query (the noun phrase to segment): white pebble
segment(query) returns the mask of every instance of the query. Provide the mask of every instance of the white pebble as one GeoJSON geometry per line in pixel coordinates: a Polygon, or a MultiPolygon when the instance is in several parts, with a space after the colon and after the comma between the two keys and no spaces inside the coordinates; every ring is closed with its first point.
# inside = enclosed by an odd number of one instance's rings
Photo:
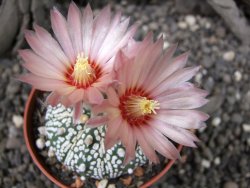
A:
{"type": "Polygon", "coordinates": [[[233,51],[227,51],[229,52],[225,52],[223,55],[223,59],[226,61],[230,61],[234,60],[235,56],[235,52],[233,51]]]}
{"type": "Polygon", "coordinates": [[[83,182],[84,180],[85,182],[86,178],[85,176],[81,176],[80,178],[83,182]]]}
{"type": "Polygon", "coordinates": [[[106,179],[102,179],[99,183],[97,187],[98,188],[106,188],[107,184],[108,184],[108,180],[106,179]]]}
{"type": "Polygon", "coordinates": [[[235,79],[237,82],[241,81],[242,77],[242,73],[240,71],[236,71],[234,74],[235,79]]]}
{"type": "Polygon", "coordinates": [[[211,162],[205,159],[202,159],[201,164],[204,168],[210,168],[211,164],[209,163],[211,162]]]}
{"type": "Polygon", "coordinates": [[[20,128],[23,124],[23,117],[19,115],[13,115],[12,120],[14,124],[17,128],[20,128]]]}
{"type": "Polygon", "coordinates": [[[243,130],[246,132],[250,132],[250,124],[243,124],[243,130]]]}
{"type": "Polygon", "coordinates": [[[42,135],[46,135],[46,127],[44,126],[42,126],[38,128],[38,132],[42,135]]]}
{"type": "Polygon", "coordinates": [[[89,118],[86,114],[82,114],[80,117],[80,122],[82,123],[86,123],[89,118]]]}
{"type": "Polygon", "coordinates": [[[178,27],[181,29],[186,29],[188,25],[186,24],[188,23],[184,22],[180,21],[182,22],[178,22],[178,27]]]}
{"type": "Polygon", "coordinates": [[[215,117],[214,119],[213,117],[212,124],[213,126],[218,127],[219,126],[221,122],[221,118],[219,117],[215,117]]]}
{"type": "Polygon", "coordinates": [[[43,138],[39,138],[36,140],[36,144],[37,148],[42,149],[45,147],[45,140],[43,138]]]}
{"type": "Polygon", "coordinates": [[[87,146],[91,145],[93,142],[93,137],[90,135],[89,135],[85,138],[84,142],[87,146]]]}
{"type": "Polygon", "coordinates": [[[197,73],[195,77],[196,78],[194,78],[197,83],[201,84],[202,78],[203,77],[201,73],[197,73]]]}
{"type": "Polygon", "coordinates": [[[216,165],[220,165],[221,161],[219,157],[216,157],[214,160],[214,164],[216,165]]]}
{"type": "Polygon", "coordinates": [[[191,26],[195,25],[196,21],[196,20],[195,16],[191,15],[187,15],[185,18],[185,22],[190,26],[191,26]]]}

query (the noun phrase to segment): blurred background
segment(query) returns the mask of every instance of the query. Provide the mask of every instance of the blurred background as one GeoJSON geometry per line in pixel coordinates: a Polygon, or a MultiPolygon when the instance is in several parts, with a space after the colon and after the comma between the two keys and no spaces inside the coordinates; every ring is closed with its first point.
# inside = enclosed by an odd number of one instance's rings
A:
{"type": "MultiPolygon", "coordinates": [[[[190,51],[189,65],[201,65],[201,69],[194,79],[195,83],[209,92],[209,103],[202,109],[211,116],[207,123],[207,128],[196,132],[201,140],[197,149],[185,148],[182,152],[184,162],[178,162],[159,182],[152,187],[157,188],[250,188],[250,47],[250,0],[244,0],[120,0],[92,0],[88,1],[96,12],[102,7],[109,3],[114,11],[121,10],[126,16],[130,16],[132,22],[137,22],[140,26],[135,38],[142,39],[148,31],[154,31],[155,39],[162,35],[164,39],[164,47],[168,48],[169,44],[179,42],[178,53],[190,51]]],[[[34,188],[55,187],[36,167],[30,158],[23,139],[22,131],[24,107],[31,87],[17,81],[13,78],[24,71],[21,65],[21,61],[17,53],[18,49],[28,47],[23,38],[24,30],[32,28],[33,23],[37,23],[50,30],[49,9],[54,6],[58,7],[65,15],[71,0],[0,0],[0,110],[0,187],[7,188],[34,188]]],[[[80,6],[85,6],[88,2],[87,0],[74,0],[80,6]]]]}

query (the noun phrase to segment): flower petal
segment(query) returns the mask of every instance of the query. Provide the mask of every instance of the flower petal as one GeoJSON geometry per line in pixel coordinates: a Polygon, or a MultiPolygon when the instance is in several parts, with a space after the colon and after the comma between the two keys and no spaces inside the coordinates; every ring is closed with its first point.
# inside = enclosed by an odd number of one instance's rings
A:
{"type": "Polygon", "coordinates": [[[91,118],[86,122],[86,126],[93,128],[94,128],[105,125],[108,121],[108,117],[106,116],[96,116],[91,118]]]}
{"type": "Polygon", "coordinates": [[[68,13],[68,17],[67,17],[69,32],[73,47],[75,51],[75,56],[76,56],[83,51],[82,44],[82,34],[81,13],[79,9],[73,1],[70,4],[68,13]]]}
{"type": "Polygon", "coordinates": [[[73,123],[75,124],[80,123],[80,116],[81,118],[83,108],[82,101],[80,101],[76,103],[73,108],[73,123]]]}
{"type": "Polygon", "coordinates": [[[72,64],[75,60],[75,55],[71,40],[69,34],[66,20],[56,8],[54,8],[51,12],[51,20],[52,28],[54,32],[56,37],[63,49],[65,54],[66,54],[72,64]]]}
{"type": "Polygon", "coordinates": [[[88,99],[91,104],[100,104],[102,103],[104,99],[102,94],[97,88],[93,87],[89,87],[87,90],[87,95],[88,99]]]}
{"type": "Polygon", "coordinates": [[[116,92],[114,89],[115,88],[110,87],[107,89],[107,93],[108,99],[110,104],[114,106],[118,106],[120,103],[120,101],[116,92]]]}

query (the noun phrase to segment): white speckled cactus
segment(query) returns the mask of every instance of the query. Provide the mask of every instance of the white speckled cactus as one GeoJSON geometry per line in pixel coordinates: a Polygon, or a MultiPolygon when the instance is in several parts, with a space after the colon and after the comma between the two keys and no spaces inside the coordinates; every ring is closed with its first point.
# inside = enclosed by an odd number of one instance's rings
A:
{"type": "MultiPolygon", "coordinates": [[[[125,155],[125,149],[120,143],[115,145],[114,147],[106,151],[104,148],[105,126],[92,129],[87,127],[83,124],[73,124],[72,115],[72,108],[66,108],[60,104],[55,107],[48,106],[46,114],[46,128],[47,140],[46,144],[55,154],[58,160],[70,169],[78,173],[83,179],[86,177],[90,177],[98,179],[109,178],[115,178],[123,174],[132,173],[135,168],[146,163],[147,159],[143,154],[141,149],[138,147],[136,151],[136,158],[127,165],[126,166],[122,165],[125,155]]],[[[90,110],[85,109],[84,114],[90,117],[90,110]]]]}

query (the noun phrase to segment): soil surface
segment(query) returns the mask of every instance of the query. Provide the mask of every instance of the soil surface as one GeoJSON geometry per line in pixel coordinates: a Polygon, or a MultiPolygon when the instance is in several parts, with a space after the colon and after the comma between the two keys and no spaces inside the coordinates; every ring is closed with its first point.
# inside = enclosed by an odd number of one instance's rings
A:
{"type": "MultiPolygon", "coordinates": [[[[185,162],[177,161],[173,168],[156,184],[152,187],[159,188],[250,188],[250,182],[250,62],[250,48],[242,45],[229,31],[220,17],[215,15],[203,16],[195,14],[185,15],[177,12],[173,0],[160,3],[136,5],[123,1],[119,4],[111,4],[113,10],[120,10],[131,17],[132,21],[137,21],[140,25],[136,38],[141,39],[149,31],[153,31],[156,38],[163,34],[165,48],[171,43],[179,43],[177,54],[186,51],[190,52],[188,65],[201,65],[201,71],[194,77],[195,82],[210,93],[208,97],[210,101],[203,110],[210,114],[210,118],[205,129],[201,130],[197,133],[201,141],[196,149],[184,148],[182,155],[185,162]]],[[[25,72],[21,66],[20,57],[0,58],[0,98],[0,187],[33,188],[55,187],[39,170],[32,161],[25,146],[22,132],[24,107],[31,87],[16,81],[14,77],[19,74],[25,72]]]]}

